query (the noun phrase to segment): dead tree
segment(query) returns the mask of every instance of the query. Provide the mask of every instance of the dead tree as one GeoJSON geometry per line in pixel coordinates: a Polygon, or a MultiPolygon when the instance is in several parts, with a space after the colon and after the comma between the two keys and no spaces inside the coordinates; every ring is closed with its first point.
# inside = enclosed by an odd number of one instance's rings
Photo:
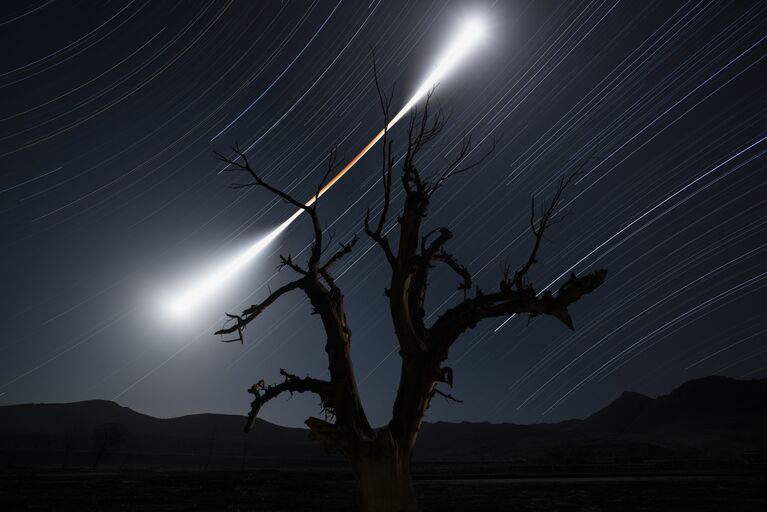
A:
{"type": "Polygon", "coordinates": [[[125,443],[127,435],[126,429],[120,423],[106,423],[98,426],[94,431],[92,435],[94,454],[93,468],[96,468],[106,453],[115,448],[125,443]]]}
{"type": "MultiPolygon", "coordinates": [[[[253,399],[245,431],[251,429],[262,406],[282,393],[315,393],[319,398],[325,419],[311,417],[305,421],[311,436],[330,452],[339,452],[350,461],[356,476],[361,508],[365,511],[417,511],[411,477],[410,458],[426,410],[435,393],[453,400],[453,396],[436,387],[441,383],[452,387],[454,370],[444,364],[454,343],[482,320],[519,315],[533,317],[548,314],[574,329],[568,306],[599,287],[607,277],[604,269],[581,276],[571,275],[556,293],[535,291],[528,274],[537,261],[542,239],[550,227],[560,220],[558,208],[562,195],[574,176],[563,178],[552,198],[537,211],[533,200],[530,224],[534,242],[527,260],[512,274],[508,269],[494,290],[485,293],[473,284],[472,275],[445,247],[454,234],[444,226],[422,234],[422,226],[434,194],[445,181],[472,168],[483,159],[464,165],[472,144],[465,139],[455,159],[440,172],[426,179],[417,167],[419,157],[441,132],[445,122],[442,112],[430,113],[428,99],[425,106],[411,117],[400,177],[405,202],[397,219],[396,244],[387,235],[395,158],[388,132],[383,137],[383,207],[375,220],[368,209],[364,222],[364,232],[380,248],[392,275],[385,291],[401,357],[401,374],[391,419],[384,427],[372,428],[363,409],[351,359],[351,332],[345,313],[343,293],[332,276],[332,267],[355,248],[357,235],[327,258],[323,252],[323,232],[315,203],[308,207],[287,193],[267,183],[251,166],[245,154],[235,147],[233,158],[217,155],[226,164],[223,170],[246,173],[252,181],[234,187],[256,186],[264,188],[304,212],[313,225],[314,238],[307,263],[303,267],[289,256],[281,256],[281,265],[297,273],[297,278],[270,293],[266,299],[245,309],[240,315],[228,315],[233,323],[215,334],[237,334],[240,341],[245,328],[282,295],[301,290],[324,326],[329,375],[327,379],[301,377],[280,369],[284,381],[266,386],[263,380],[249,389],[253,399]],[[443,312],[431,325],[427,324],[424,306],[431,269],[443,263],[457,275],[464,300],[443,312]]],[[[391,97],[383,94],[375,79],[384,117],[384,126],[388,125],[391,97]]],[[[332,154],[323,183],[334,167],[332,154]]]]}

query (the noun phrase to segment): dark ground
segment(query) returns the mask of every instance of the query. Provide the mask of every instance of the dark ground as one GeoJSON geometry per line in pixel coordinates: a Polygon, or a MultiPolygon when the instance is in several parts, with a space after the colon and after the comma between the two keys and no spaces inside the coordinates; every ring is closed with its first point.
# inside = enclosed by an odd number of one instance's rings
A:
{"type": "MultiPolygon", "coordinates": [[[[0,473],[0,510],[167,511],[286,511],[318,510],[355,511],[354,484],[348,472],[331,468],[312,470],[183,469],[153,470],[124,469],[86,470],[37,469],[7,470],[0,473]]],[[[416,488],[423,511],[475,510],[480,511],[679,511],[767,511],[767,475],[762,473],[738,474],[567,476],[536,475],[525,477],[494,475],[490,478],[470,473],[447,472],[438,470],[421,471],[416,482],[416,488]]]]}

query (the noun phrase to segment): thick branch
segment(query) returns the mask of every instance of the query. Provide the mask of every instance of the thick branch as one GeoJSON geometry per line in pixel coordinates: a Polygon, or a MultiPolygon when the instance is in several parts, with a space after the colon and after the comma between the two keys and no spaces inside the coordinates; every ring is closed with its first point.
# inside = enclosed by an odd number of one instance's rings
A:
{"type": "Polygon", "coordinates": [[[249,388],[248,392],[254,395],[254,399],[252,403],[245,430],[247,432],[253,428],[258,414],[262,406],[270,400],[285,392],[296,393],[311,392],[317,394],[321,400],[324,408],[332,408],[330,391],[331,387],[330,383],[326,381],[309,377],[302,378],[288,373],[282,368],[279,373],[285,377],[283,383],[265,386],[263,379],[249,388]]]}
{"type": "Polygon", "coordinates": [[[227,334],[237,332],[241,334],[245,327],[259,315],[269,306],[283,295],[291,291],[304,288],[305,284],[304,279],[299,279],[282,286],[273,292],[262,302],[256,305],[252,305],[243,311],[242,316],[232,315],[226,314],[231,318],[236,320],[236,323],[230,327],[222,329],[214,333],[217,335],[227,334]]]}
{"type": "MultiPolygon", "coordinates": [[[[388,293],[392,318],[402,351],[406,354],[426,351],[423,303],[425,295],[428,263],[418,252],[420,243],[426,243],[420,237],[421,224],[429,205],[429,193],[415,165],[416,158],[427,142],[440,133],[443,126],[443,116],[438,112],[433,121],[429,121],[429,104],[431,97],[431,92],[425,102],[422,113],[415,112],[411,117],[408,132],[408,145],[402,168],[402,183],[405,190],[405,203],[402,213],[398,219],[400,231],[398,247],[388,293]]],[[[450,234],[446,229],[434,243],[441,244],[444,237],[450,234]]]]}
{"type": "Polygon", "coordinates": [[[467,299],[460,304],[444,312],[429,330],[432,339],[445,350],[465,331],[477,325],[481,320],[498,317],[504,317],[516,314],[526,314],[531,316],[546,315],[553,316],[563,322],[568,328],[573,329],[573,323],[568,310],[568,306],[598,288],[604,281],[607,274],[607,270],[597,270],[582,277],[572,274],[568,281],[561,286],[556,297],[546,290],[539,298],[531,289],[521,291],[514,289],[506,282],[502,282],[501,289],[495,292],[467,299]]]}
{"type": "Polygon", "coordinates": [[[431,261],[434,256],[444,245],[448,241],[454,236],[448,228],[436,228],[422,237],[421,244],[421,252],[424,260],[427,262],[431,261]],[[436,233],[440,233],[427,247],[426,243],[431,236],[436,233]]]}

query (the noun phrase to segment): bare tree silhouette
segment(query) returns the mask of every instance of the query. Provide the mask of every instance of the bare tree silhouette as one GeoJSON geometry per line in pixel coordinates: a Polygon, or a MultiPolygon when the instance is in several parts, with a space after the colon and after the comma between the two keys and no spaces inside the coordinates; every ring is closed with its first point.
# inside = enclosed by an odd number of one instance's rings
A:
{"type": "Polygon", "coordinates": [[[69,461],[70,456],[77,441],[78,435],[78,431],[77,427],[73,425],[70,429],[65,432],[63,438],[63,449],[64,447],[63,457],[61,469],[65,469],[69,461]]]}
{"type": "MultiPolygon", "coordinates": [[[[537,292],[529,278],[529,270],[536,264],[544,234],[563,217],[557,213],[563,192],[572,182],[574,175],[561,178],[554,196],[543,204],[537,212],[534,199],[529,223],[535,241],[526,262],[513,273],[508,267],[496,289],[486,293],[474,285],[470,271],[445,249],[453,234],[446,226],[422,233],[423,222],[435,193],[444,182],[475,167],[491,152],[469,164],[464,163],[472,147],[470,139],[465,138],[457,155],[443,170],[426,179],[417,167],[419,155],[441,134],[446,119],[441,111],[430,112],[431,93],[422,108],[411,114],[400,179],[405,201],[397,220],[398,243],[392,244],[387,236],[395,158],[388,132],[383,136],[383,204],[376,220],[368,209],[364,222],[364,232],[381,250],[391,271],[390,284],[385,291],[398,344],[402,372],[390,422],[381,428],[371,427],[361,401],[351,359],[351,331],[345,314],[344,297],[330,270],[352,251],[359,238],[355,236],[328,257],[324,257],[323,232],[317,210],[318,203],[308,206],[267,182],[251,166],[246,155],[236,146],[232,158],[216,153],[227,172],[245,172],[252,181],[232,185],[236,188],[255,186],[264,188],[304,212],[313,225],[314,239],[306,266],[301,266],[289,256],[280,256],[281,266],[291,268],[299,277],[270,293],[263,301],[247,308],[239,315],[227,314],[232,323],[215,334],[237,334],[237,338],[223,341],[242,341],[243,330],[274,302],[290,292],[300,290],[308,299],[325,329],[329,379],[296,376],[281,368],[282,382],[266,385],[262,380],[248,390],[254,397],[245,431],[251,429],[263,404],[283,393],[314,393],[319,397],[325,418],[310,417],[306,421],[311,436],[330,452],[339,452],[349,460],[355,472],[361,508],[365,511],[417,511],[410,470],[411,455],[425,411],[435,394],[455,401],[452,395],[436,387],[441,383],[452,387],[454,370],[443,364],[459,337],[483,320],[512,315],[551,315],[573,329],[568,306],[599,287],[607,277],[604,269],[580,277],[572,274],[555,295],[549,291],[537,292]],[[424,308],[431,269],[443,263],[457,275],[464,299],[443,312],[431,325],[427,325],[424,308]]],[[[374,64],[375,83],[384,116],[384,127],[388,124],[392,94],[382,94],[374,64]]],[[[335,151],[331,152],[322,186],[334,168],[335,151]]]]}
{"type": "Polygon", "coordinates": [[[94,431],[92,435],[94,454],[93,468],[96,468],[103,457],[107,452],[125,443],[127,436],[127,431],[124,426],[118,423],[105,423],[98,426],[94,431]]]}

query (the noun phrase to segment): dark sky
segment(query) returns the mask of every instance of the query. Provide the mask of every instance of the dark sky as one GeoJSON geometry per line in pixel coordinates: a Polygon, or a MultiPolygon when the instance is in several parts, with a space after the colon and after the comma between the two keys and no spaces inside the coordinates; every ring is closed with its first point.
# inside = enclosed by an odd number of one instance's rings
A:
{"type": "MultiPolygon", "coordinates": [[[[743,378],[767,377],[767,58],[767,4],[756,2],[614,2],[353,2],[71,2],[3,2],[0,17],[0,271],[0,404],[110,398],[144,413],[165,417],[195,412],[246,413],[250,398],[245,390],[258,379],[277,380],[279,368],[321,376],[326,372],[321,325],[299,293],[284,298],[248,329],[245,344],[223,344],[212,334],[224,321],[223,314],[264,298],[268,290],[293,277],[286,271],[276,274],[277,254],[302,252],[312,238],[305,218],[294,224],[230,286],[180,322],[161,314],[161,299],[254,242],[294,211],[262,190],[230,190],[231,176],[217,174],[212,153],[239,141],[264,176],[303,199],[314,193],[329,149],[337,143],[342,160],[352,157],[382,126],[372,78],[370,47],[375,47],[383,85],[396,84],[395,106],[406,103],[460,19],[478,11],[491,22],[490,40],[436,90],[438,99],[451,118],[443,136],[422,160],[422,173],[436,172],[449,161],[462,135],[470,133],[480,152],[497,136],[498,148],[480,168],[448,183],[435,198],[427,226],[448,225],[456,235],[450,247],[486,290],[497,284],[505,263],[520,264],[532,245],[527,225],[530,196],[551,194],[556,179],[594,155],[566,199],[569,216],[546,238],[533,280],[541,290],[569,270],[609,269],[608,283],[573,307],[575,333],[550,318],[487,321],[463,337],[450,353],[460,405],[434,400],[427,420],[551,421],[587,415],[626,389],[658,395],[689,379],[714,373],[743,378]]],[[[365,238],[336,272],[346,297],[356,369],[369,415],[375,424],[387,421],[398,378],[399,363],[383,291],[388,275],[382,254],[365,238]]],[[[379,152],[372,152],[320,201],[319,214],[336,241],[360,231],[364,209],[380,201],[379,152]]],[[[263,418],[292,426],[317,411],[315,398],[271,401],[263,418]]],[[[459,300],[452,274],[436,271],[427,306],[434,313],[459,300]]],[[[392,133],[401,151],[405,126],[397,126],[392,133]]]]}

